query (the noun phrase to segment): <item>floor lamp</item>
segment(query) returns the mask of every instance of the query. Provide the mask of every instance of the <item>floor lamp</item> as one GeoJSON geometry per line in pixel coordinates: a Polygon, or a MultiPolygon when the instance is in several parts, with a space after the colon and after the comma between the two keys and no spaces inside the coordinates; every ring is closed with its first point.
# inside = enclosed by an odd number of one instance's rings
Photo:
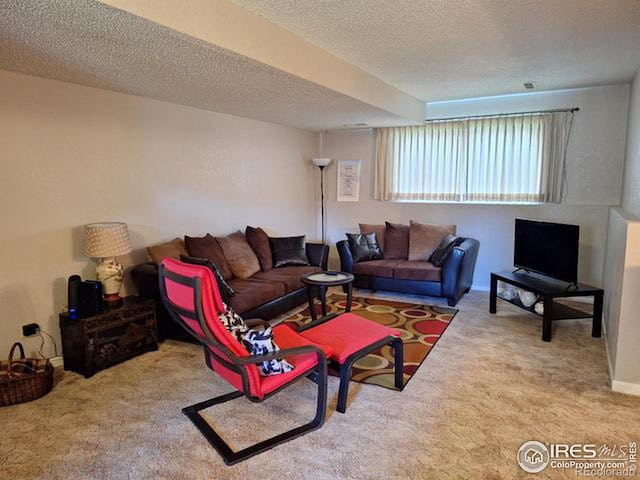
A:
{"type": "Polygon", "coordinates": [[[320,176],[321,198],[321,217],[322,239],[322,244],[326,243],[325,234],[325,212],[324,189],[324,181],[323,183],[324,174],[323,176],[324,168],[331,163],[332,159],[328,158],[312,158],[312,163],[320,169],[320,176]]]}

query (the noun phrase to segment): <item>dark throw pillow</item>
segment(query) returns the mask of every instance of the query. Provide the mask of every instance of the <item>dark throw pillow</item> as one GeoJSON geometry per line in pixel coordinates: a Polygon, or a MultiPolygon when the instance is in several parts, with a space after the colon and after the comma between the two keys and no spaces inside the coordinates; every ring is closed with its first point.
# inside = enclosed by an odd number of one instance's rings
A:
{"type": "Polygon", "coordinates": [[[212,272],[215,278],[224,303],[229,303],[229,298],[235,294],[234,289],[227,283],[217,266],[211,260],[204,258],[193,257],[186,255],[181,255],[180,260],[186,263],[204,266],[209,268],[212,272]]]}
{"type": "Polygon", "coordinates": [[[273,260],[274,268],[277,268],[287,266],[305,266],[310,265],[306,254],[305,241],[305,236],[285,237],[276,238],[270,237],[269,239],[273,256],[273,260]]]}
{"type": "Polygon", "coordinates": [[[409,251],[409,243],[410,227],[407,225],[397,224],[385,222],[386,227],[385,234],[384,259],[407,259],[409,251]]]}
{"type": "Polygon", "coordinates": [[[385,244],[385,240],[386,224],[365,224],[359,223],[360,233],[364,234],[373,232],[376,233],[376,237],[380,250],[384,252],[385,244]]]}
{"type": "Polygon", "coordinates": [[[354,263],[365,261],[376,260],[382,259],[383,255],[377,241],[377,236],[375,232],[370,233],[360,234],[354,234],[348,233],[346,234],[354,263]]]}
{"type": "Polygon", "coordinates": [[[225,280],[229,280],[233,278],[233,274],[219,244],[213,236],[209,234],[203,237],[195,237],[185,236],[186,249],[189,256],[199,258],[206,258],[216,265],[225,280]]]}
{"type": "Polygon", "coordinates": [[[447,235],[442,241],[432,254],[429,259],[429,260],[434,266],[439,267],[441,266],[453,248],[459,245],[464,241],[464,237],[457,237],[454,235],[447,235]]]}
{"type": "Polygon", "coordinates": [[[254,251],[260,264],[262,271],[267,271],[273,269],[273,257],[271,247],[269,242],[269,238],[262,228],[247,226],[246,228],[245,235],[249,244],[254,251]]]}

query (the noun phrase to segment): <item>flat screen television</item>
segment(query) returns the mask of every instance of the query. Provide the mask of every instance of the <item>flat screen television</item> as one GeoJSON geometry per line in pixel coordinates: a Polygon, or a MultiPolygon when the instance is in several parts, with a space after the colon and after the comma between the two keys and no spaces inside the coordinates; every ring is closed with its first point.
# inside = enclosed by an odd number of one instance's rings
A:
{"type": "Polygon", "coordinates": [[[514,263],[515,267],[528,271],[534,272],[560,280],[572,283],[577,283],[578,272],[579,226],[521,219],[515,219],[515,236],[514,263]]]}

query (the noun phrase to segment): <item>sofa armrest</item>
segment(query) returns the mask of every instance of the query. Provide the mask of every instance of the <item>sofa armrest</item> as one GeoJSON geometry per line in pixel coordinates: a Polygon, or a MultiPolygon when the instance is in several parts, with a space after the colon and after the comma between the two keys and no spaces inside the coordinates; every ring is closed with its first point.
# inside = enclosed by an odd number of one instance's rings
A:
{"type": "Polygon", "coordinates": [[[157,265],[152,262],[136,265],[131,271],[131,276],[139,296],[152,299],[160,299],[159,282],[159,271],[157,265]]]}
{"type": "Polygon", "coordinates": [[[443,296],[454,302],[454,303],[471,287],[477,258],[479,249],[479,242],[471,238],[467,238],[458,246],[453,248],[443,263],[442,270],[442,286],[443,296]]]}
{"type": "Polygon", "coordinates": [[[352,273],[353,269],[353,259],[349,245],[346,240],[342,240],[337,243],[337,248],[339,255],[341,263],[341,271],[349,273],[352,273]]]}
{"type": "Polygon", "coordinates": [[[306,243],[306,253],[308,258],[311,265],[319,267],[323,269],[323,270],[327,270],[329,251],[329,246],[321,243],[306,243]]]}

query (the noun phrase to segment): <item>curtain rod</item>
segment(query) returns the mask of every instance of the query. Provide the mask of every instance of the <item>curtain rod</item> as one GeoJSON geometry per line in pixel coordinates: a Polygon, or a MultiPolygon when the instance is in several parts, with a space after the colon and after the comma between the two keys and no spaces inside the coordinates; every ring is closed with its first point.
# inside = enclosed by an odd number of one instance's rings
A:
{"type": "Polygon", "coordinates": [[[571,107],[573,108],[553,109],[545,110],[529,111],[513,112],[509,113],[489,114],[468,116],[450,117],[433,119],[429,119],[425,120],[425,123],[441,121],[458,120],[480,118],[489,118],[503,116],[511,116],[529,114],[547,113],[566,112],[575,112],[581,109],[578,107],[571,107]]]}

